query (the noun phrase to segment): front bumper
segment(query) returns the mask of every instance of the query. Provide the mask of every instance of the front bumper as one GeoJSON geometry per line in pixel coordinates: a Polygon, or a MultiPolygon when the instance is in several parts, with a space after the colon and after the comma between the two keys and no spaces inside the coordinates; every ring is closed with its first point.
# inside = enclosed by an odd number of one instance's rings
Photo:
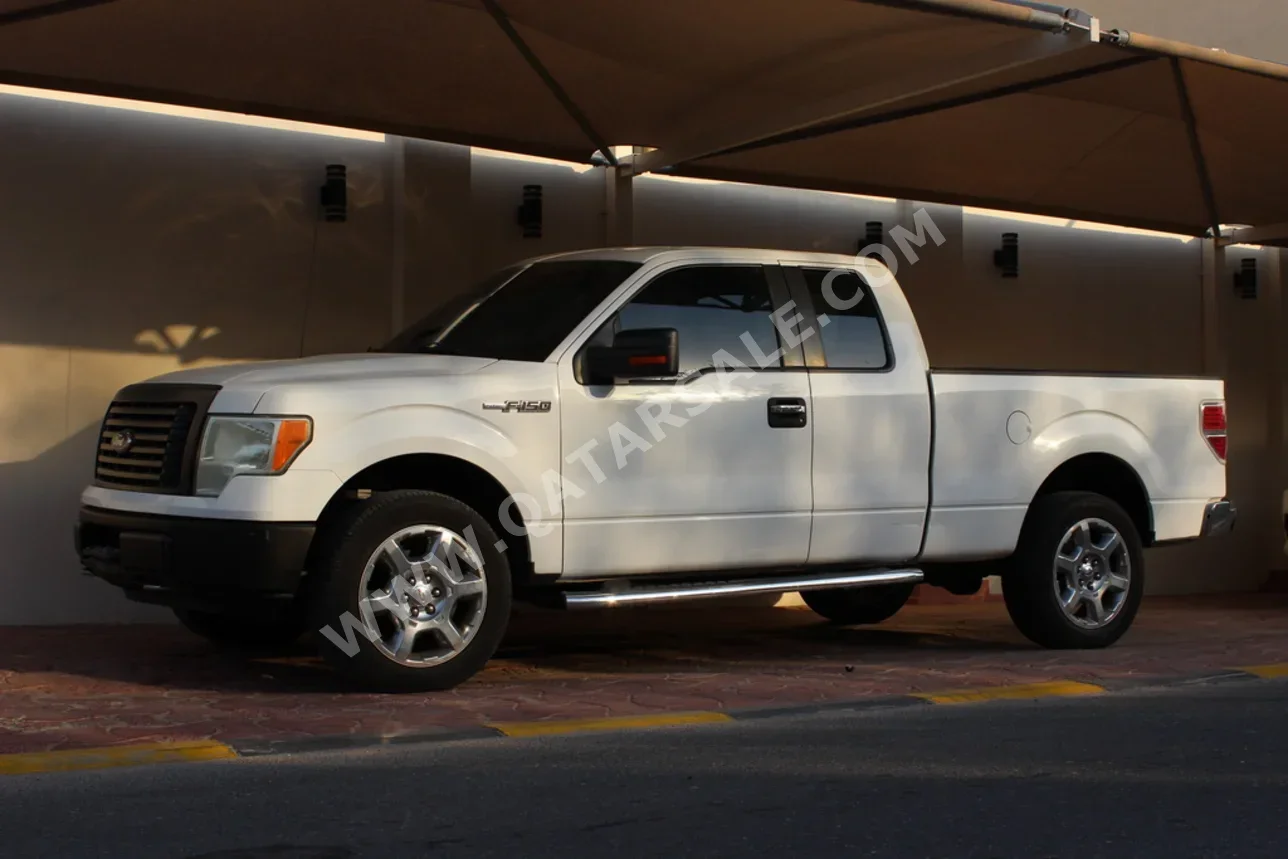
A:
{"type": "Polygon", "coordinates": [[[291,597],[298,591],[315,531],[313,523],[285,523],[175,517],[128,513],[83,505],[75,531],[75,545],[85,571],[123,589],[133,599],[175,606],[222,606],[242,603],[248,599],[278,599],[291,597]]]}
{"type": "Polygon", "coordinates": [[[1219,501],[1211,502],[1206,506],[1200,536],[1204,537],[1215,536],[1229,533],[1233,531],[1237,520],[1237,510],[1227,498],[1219,501]]]}

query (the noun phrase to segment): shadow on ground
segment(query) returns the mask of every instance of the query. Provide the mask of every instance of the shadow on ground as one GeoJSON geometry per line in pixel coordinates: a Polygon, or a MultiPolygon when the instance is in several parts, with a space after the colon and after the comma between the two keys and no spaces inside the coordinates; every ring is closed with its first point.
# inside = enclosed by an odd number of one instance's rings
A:
{"type": "MultiPolygon", "coordinates": [[[[840,627],[828,623],[806,609],[726,608],[713,612],[699,608],[670,609],[640,608],[562,613],[531,608],[517,611],[506,638],[490,666],[470,684],[485,686],[526,674],[637,675],[681,676],[687,673],[744,672],[771,666],[783,671],[795,663],[883,660],[1033,649],[996,616],[959,630],[920,628],[906,616],[879,627],[840,627]]],[[[0,633],[10,646],[0,653],[0,675],[59,675],[179,690],[330,694],[359,691],[343,684],[319,658],[307,637],[283,653],[229,653],[182,629],[172,625],[88,626],[75,627],[26,627],[0,633]]]]}
{"type": "MultiPolygon", "coordinates": [[[[872,627],[839,627],[806,610],[757,607],[632,608],[596,611],[560,612],[526,608],[518,610],[495,660],[469,685],[486,686],[524,674],[594,675],[659,675],[675,678],[688,674],[741,673],[843,662],[854,667],[875,663],[937,664],[987,655],[1049,659],[1071,656],[1036,649],[1012,628],[1001,605],[910,607],[888,623],[872,627]]],[[[0,628],[0,676],[58,675],[180,690],[292,693],[360,693],[343,684],[318,657],[308,637],[283,653],[228,653],[179,627],[168,625],[73,626],[0,628]]],[[[1234,617],[1288,611],[1288,596],[1267,594],[1196,599],[1155,599],[1146,604],[1136,630],[1114,649],[1082,654],[1094,660],[1150,644],[1157,637],[1206,639],[1205,628],[1225,627],[1234,617]]]]}
{"type": "Polygon", "coordinates": [[[592,613],[520,612],[499,654],[477,678],[447,692],[397,695],[372,694],[345,688],[305,644],[279,657],[230,657],[176,626],[0,627],[0,753],[173,740],[287,740],[357,734],[390,737],[504,721],[593,718],[666,712],[779,707],[953,689],[1064,680],[1091,682],[1186,676],[1288,661],[1288,595],[1248,595],[1235,597],[1151,598],[1130,633],[1118,645],[1101,651],[1045,651],[1019,637],[999,603],[910,607],[876,628],[834,628],[804,609],[625,609],[592,613]]]}

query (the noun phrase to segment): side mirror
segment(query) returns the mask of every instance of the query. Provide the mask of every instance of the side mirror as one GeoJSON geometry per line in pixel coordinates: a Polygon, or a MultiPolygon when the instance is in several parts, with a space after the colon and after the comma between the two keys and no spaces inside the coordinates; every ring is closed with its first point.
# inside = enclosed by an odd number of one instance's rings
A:
{"type": "Polygon", "coordinates": [[[617,332],[611,346],[589,346],[585,352],[583,367],[586,383],[592,385],[612,384],[619,379],[670,377],[678,375],[678,332],[672,328],[630,329],[617,332]]]}

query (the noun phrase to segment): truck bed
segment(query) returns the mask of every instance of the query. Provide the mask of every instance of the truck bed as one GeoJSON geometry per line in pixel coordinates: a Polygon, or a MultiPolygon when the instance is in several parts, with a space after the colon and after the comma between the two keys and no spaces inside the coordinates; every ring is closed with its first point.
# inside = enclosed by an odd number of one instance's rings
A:
{"type": "Polygon", "coordinates": [[[1225,494],[1224,463],[1211,451],[1201,428],[1201,403],[1224,400],[1224,383],[1219,379],[1073,373],[1060,374],[966,370],[930,371],[935,430],[930,482],[931,502],[923,557],[928,560],[967,555],[986,559],[1011,553],[1028,506],[1045,479],[1063,464],[1085,455],[1113,456],[1131,468],[1139,478],[1153,509],[1152,537],[1160,542],[1198,536],[1206,503],[1225,494]]]}

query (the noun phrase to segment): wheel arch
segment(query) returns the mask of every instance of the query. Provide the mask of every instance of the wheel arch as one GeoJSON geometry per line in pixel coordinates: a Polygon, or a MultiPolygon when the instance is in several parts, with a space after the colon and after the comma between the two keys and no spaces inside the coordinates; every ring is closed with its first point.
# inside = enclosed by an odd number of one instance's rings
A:
{"type": "Polygon", "coordinates": [[[319,528],[353,504],[359,504],[377,493],[408,489],[434,491],[452,497],[474,509],[490,523],[505,543],[512,576],[517,587],[529,583],[534,574],[531,547],[521,505],[505,503],[516,494],[490,472],[477,464],[453,455],[437,453],[410,453],[393,456],[370,464],[351,476],[328,502],[319,518],[319,528]],[[503,515],[512,523],[510,528],[501,521],[503,515]]]}
{"type": "Polygon", "coordinates": [[[1051,472],[1035,492],[1033,500],[1058,492],[1071,491],[1093,492],[1114,501],[1130,516],[1141,538],[1142,544],[1148,548],[1154,541],[1154,520],[1152,504],[1144,482],[1137,470],[1120,457],[1104,452],[1083,453],[1068,459],[1051,472]]]}

